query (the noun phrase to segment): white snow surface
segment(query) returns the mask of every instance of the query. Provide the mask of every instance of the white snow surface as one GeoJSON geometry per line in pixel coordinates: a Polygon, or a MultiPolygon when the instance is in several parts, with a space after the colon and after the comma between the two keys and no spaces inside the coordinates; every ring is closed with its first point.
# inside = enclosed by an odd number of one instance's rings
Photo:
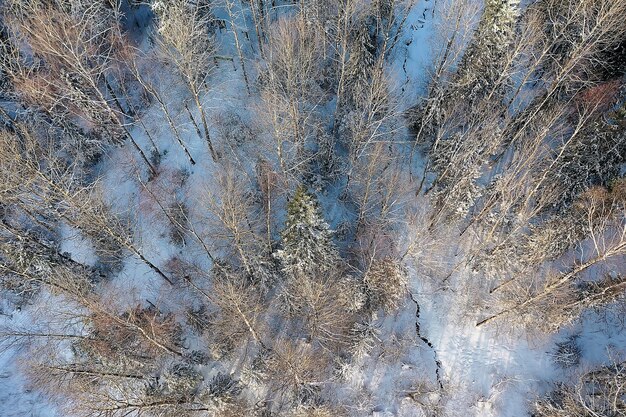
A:
{"type": "MultiPolygon", "coordinates": [[[[603,363],[614,354],[625,353],[626,333],[616,322],[619,318],[588,314],[582,324],[553,337],[528,336],[521,329],[505,332],[496,325],[476,328],[477,312],[484,308],[471,297],[483,278],[463,269],[456,273],[445,287],[437,277],[429,276],[428,262],[454,263],[455,239],[444,239],[450,248],[437,254],[426,251],[408,261],[410,276],[410,294],[420,307],[419,323],[420,335],[432,343],[432,349],[416,333],[416,305],[408,295],[403,306],[393,314],[380,313],[377,323],[380,342],[375,349],[347,370],[345,382],[335,385],[337,394],[355,416],[376,416],[519,417],[527,415],[533,399],[549,390],[552,382],[570,379],[577,371],[557,368],[550,355],[556,342],[571,334],[578,334],[583,353],[580,370],[603,363]],[[437,360],[440,364],[440,387],[436,376],[437,360]]],[[[211,191],[218,176],[204,140],[198,136],[185,113],[183,103],[190,98],[182,85],[173,74],[151,74],[159,80],[159,88],[167,97],[168,107],[180,122],[179,128],[190,152],[199,163],[192,167],[173,138],[159,108],[154,104],[143,117],[161,151],[167,151],[159,167],[163,188],[154,191],[166,200],[179,193],[189,202],[189,218],[203,234],[208,218],[197,201],[202,194],[211,191]],[[184,189],[168,188],[167,178],[186,172],[190,176],[184,189]]],[[[182,249],[172,245],[154,204],[136,180],[138,175],[145,176],[145,169],[128,143],[110,152],[102,163],[103,185],[112,205],[134,222],[138,245],[150,260],[162,268],[174,255],[207,269],[211,262],[195,242],[191,242],[182,249]]],[[[437,0],[419,0],[410,13],[389,69],[407,104],[426,91],[426,76],[432,69],[432,58],[436,50],[429,41],[437,29],[437,0]]],[[[259,116],[255,112],[259,97],[247,95],[238,62],[220,61],[209,80],[210,90],[203,98],[211,120],[232,111],[247,122],[259,116]]],[[[26,386],[15,362],[15,350],[10,348],[0,352],[0,417],[45,417],[60,416],[43,397],[26,386]]],[[[161,278],[134,257],[128,257],[111,285],[130,299],[154,302],[167,295],[161,278]]],[[[254,174],[258,143],[233,149],[221,141],[219,131],[210,131],[220,151],[233,160],[233,168],[245,176],[254,174]]],[[[94,262],[93,248],[70,229],[63,231],[63,251],[70,253],[73,259],[90,264],[94,262]]],[[[23,311],[5,311],[8,304],[3,300],[0,325],[12,325],[33,319],[27,305],[23,311]]],[[[339,224],[344,211],[327,197],[321,201],[331,225],[339,224]]],[[[225,30],[220,37],[225,55],[236,56],[231,35],[225,30]]],[[[132,133],[144,149],[149,149],[149,142],[140,126],[134,126],[132,133]]],[[[254,59],[250,54],[246,65],[253,79],[255,74],[254,59]]],[[[260,143],[270,136],[256,126],[260,143]]],[[[200,115],[190,106],[196,120],[200,115]]]]}

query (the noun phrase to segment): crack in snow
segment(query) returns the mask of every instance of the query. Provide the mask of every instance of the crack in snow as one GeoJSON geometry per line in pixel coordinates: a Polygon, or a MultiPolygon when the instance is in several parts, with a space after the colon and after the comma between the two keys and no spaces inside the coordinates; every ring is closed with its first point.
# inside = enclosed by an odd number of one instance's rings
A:
{"type": "Polygon", "coordinates": [[[416,320],[415,324],[416,334],[433,352],[436,368],[435,372],[438,385],[443,391],[443,384],[441,378],[440,372],[442,367],[442,363],[438,358],[437,352],[432,343],[426,337],[421,334],[420,327],[420,307],[418,301],[414,297],[412,293],[410,293],[411,300],[415,303],[416,307],[416,311],[415,316],[416,320]]]}

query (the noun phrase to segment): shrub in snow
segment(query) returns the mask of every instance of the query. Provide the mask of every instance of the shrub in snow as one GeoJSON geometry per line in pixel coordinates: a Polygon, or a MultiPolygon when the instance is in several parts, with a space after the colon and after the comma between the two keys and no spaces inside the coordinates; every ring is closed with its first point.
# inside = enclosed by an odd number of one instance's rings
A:
{"type": "Polygon", "coordinates": [[[231,375],[219,372],[216,376],[214,376],[208,385],[207,390],[210,397],[217,400],[227,402],[231,401],[241,393],[242,389],[238,381],[234,379],[231,375]]]}
{"type": "Polygon", "coordinates": [[[167,372],[162,375],[162,378],[167,387],[167,391],[180,395],[189,396],[193,395],[203,379],[202,375],[191,366],[187,364],[180,363],[172,366],[167,372]]]}
{"type": "Polygon", "coordinates": [[[218,130],[226,143],[230,144],[232,146],[239,146],[250,143],[253,143],[258,133],[247,123],[240,116],[234,109],[230,111],[227,111],[216,116],[216,125],[218,130]]]}
{"type": "Polygon", "coordinates": [[[271,351],[269,349],[261,348],[257,355],[252,359],[251,363],[244,367],[241,373],[241,379],[247,386],[260,386],[267,377],[268,366],[268,362],[270,358],[271,351]]]}
{"type": "Polygon", "coordinates": [[[2,275],[0,275],[0,288],[5,289],[20,295],[25,299],[27,299],[38,290],[39,284],[34,280],[25,280],[22,274],[10,271],[21,271],[28,276],[44,278],[52,273],[52,259],[48,260],[40,254],[23,239],[16,240],[2,239],[0,242],[0,263],[4,266],[2,275]]]}
{"type": "Polygon", "coordinates": [[[350,352],[356,360],[360,360],[371,351],[380,340],[378,336],[380,333],[379,329],[373,324],[376,319],[375,313],[370,319],[363,322],[359,322],[355,323],[351,331],[353,341],[350,347],[350,352]]]}
{"type": "Polygon", "coordinates": [[[194,350],[185,356],[185,360],[192,365],[206,365],[211,362],[211,358],[209,354],[203,351],[198,350],[194,350]]]}
{"type": "Polygon", "coordinates": [[[186,205],[181,202],[174,202],[169,209],[170,216],[172,220],[170,232],[169,236],[172,243],[179,246],[185,246],[186,241],[185,240],[187,221],[189,215],[189,211],[186,205]]]}
{"type": "Polygon", "coordinates": [[[197,389],[202,382],[203,378],[201,374],[187,364],[177,363],[172,366],[157,377],[150,380],[145,387],[145,395],[149,397],[162,398],[191,398],[197,393],[197,389]]]}
{"type": "Polygon", "coordinates": [[[365,275],[364,280],[370,308],[375,310],[382,307],[386,311],[392,311],[399,307],[407,292],[408,277],[406,271],[398,261],[390,258],[386,258],[381,260],[375,260],[371,265],[365,275]]]}
{"type": "Polygon", "coordinates": [[[324,132],[320,132],[316,138],[318,149],[317,156],[316,154],[318,168],[323,181],[324,187],[328,181],[329,182],[339,179],[344,168],[341,159],[337,154],[334,138],[324,132]]]}
{"type": "Polygon", "coordinates": [[[578,335],[573,335],[564,341],[556,343],[556,348],[552,355],[556,364],[564,368],[576,366],[580,363],[581,349],[578,343],[578,335]]]}
{"type": "Polygon", "coordinates": [[[581,375],[575,384],[569,385],[561,383],[548,395],[535,403],[533,417],[593,417],[597,416],[610,417],[622,417],[626,408],[626,362],[619,361],[611,365],[595,369],[581,375]]]}
{"type": "Polygon", "coordinates": [[[192,330],[199,334],[203,333],[209,328],[210,324],[210,320],[209,313],[207,310],[206,305],[203,304],[197,307],[191,307],[186,310],[186,323],[190,326],[192,330]]]}
{"type": "Polygon", "coordinates": [[[321,395],[321,389],[319,385],[315,384],[301,384],[298,388],[296,394],[296,403],[307,406],[312,406],[319,405],[322,400],[321,395]]]}

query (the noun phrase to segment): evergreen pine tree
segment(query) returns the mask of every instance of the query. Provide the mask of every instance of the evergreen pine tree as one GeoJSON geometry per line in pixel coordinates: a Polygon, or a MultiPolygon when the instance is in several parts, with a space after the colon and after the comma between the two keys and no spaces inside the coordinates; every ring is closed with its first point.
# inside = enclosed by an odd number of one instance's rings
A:
{"type": "Polygon", "coordinates": [[[474,40],[466,52],[460,65],[456,82],[457,89],[456,93],[472,101],[481,99],[494,85],[501,76],[506,55],[514,36],[516,23],[519,13],[519,0],[486,0],[483,15],[474,36],[474,40]]]}
{"type": "Polygon", "coordinates": [[[277,257],[281,261],[284,272],[291,276],[309,275],[330,270],[339,258],[337,250],[332,240],[332,232],[322,215],[315,197],[308,192],[304,186],[298,186],[293,198],[288,204],[286,225],[281,235],[283,248],[277,252],[277,257]]]}

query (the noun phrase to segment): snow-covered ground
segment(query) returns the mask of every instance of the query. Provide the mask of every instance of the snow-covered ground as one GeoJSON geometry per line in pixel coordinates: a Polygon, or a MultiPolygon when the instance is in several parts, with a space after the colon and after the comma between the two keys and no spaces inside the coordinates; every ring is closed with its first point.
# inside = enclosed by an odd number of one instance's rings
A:
{"type": "MultiPolygon", "coordinates": [[[[441,277],[431,276],[428,262],[439,262],[453,268],[455,251],[462,251],[453,237],[440,238],[446,249],[437,254],[422,251],[419,256],[406,258],[410,275],[410,292],[401,308],[393,314],[381,315],[375,323],[380,342],[375,349],[347,370],[346,383],[336,391],[347,407],[360,416],[435,416],[519,417],[525,415],[533,399],[549,390],[552,382],[570,378],[572,372],[558,367],[551,356],[557,342],[572,334],[578,334],[583,354],[580,369],[606,361],[614,353],[626,349],[626,332],[616,324],[620,317],[601,318],[590,313],[581,325],[553,337],[529,336],[519,329],[505,331],[496,325],[475,327],[478,311],[485,311],[474,295],[484,292],[483,277],[463,268],[456,272],[445,286],[441,284],[441,277]]],[[[158,170],[163,181],[150,185],[159,196],[172,200],[178,192],[190,208],[189,217],[202,235],[206,214],[202,209],[202,198],[211,192],[220,173],[210,158],[204,138],[198,136],[185,113],[183,105],[187,93],[177,80],[164,75],[160,80],[160,89],[166,96],[169,109],[181,123],[178,127],[190,152],[199,163],[192,166],[174,140],[160,110],[154,105],[143,117],[160,150],[165,152],[158,170]],[[171,178],[183,174],[188,177],[183,188],[173,190],[171,178]]],[[[181,249],[172,245],[151,197],[136,180],[143,169],[129,146],[111,150],[101,165],[102,183],[110,204],[135,222],[136,240],[148,258],[162,268],[173,257],[191,260],[208,270],[210,261],[194,241],[181,249]]],[[[426,92],[428,75],[432,70],[432,59],[438,53],[431,40],[438,28],[437,0],[419,0],[410,12],[389,69],[406,105],[414,103],[417,96],[426,92]]],[[[234,113],[246,121],[251,121],[260,116],[255,112],[259,98],[246,93],[239,64],[220,60],[209,81],[210,87],[203,100],[211,121],[234,113]]],[[[25,387],[15,362],[15,350],[0,351],[0,417],[50,417],[56,414],[41,396],[25,387]]],[[[164,292],[162,279],[135,258],[128,258],[115,278],[114,286],[132,298],[158,303],[164,292]]],[[[220,131],[211,130],[219,151],[232,157],[233,167],[244,176],[253,174],[258,151],[244,143],[237,150],[227,147],[220,131]]],[[[65,229],[62,249],[74,259],[90,264],[96,261],[91,247],[73,231],[65,229]]],[[[323,199],[331,224],[339,224],[344,210],[323,199]]],[[[1,310],[0,324],[12,324],[28,312],[1,310]]],[[[223,53],[235,56],[231,35],[226,31],[222,35],[223,53]]],[[[140,126],[135,126],[131,133],[146,150],[149,142],[140,126]]],[[[259,122],[253,125],[262,144],[266,133],[259,122]]],[[[246,63],[251,74],[255,74],[254,57],[246,63]]],[[[197,121],[200,116],[190,107],[197,121]]]]}

